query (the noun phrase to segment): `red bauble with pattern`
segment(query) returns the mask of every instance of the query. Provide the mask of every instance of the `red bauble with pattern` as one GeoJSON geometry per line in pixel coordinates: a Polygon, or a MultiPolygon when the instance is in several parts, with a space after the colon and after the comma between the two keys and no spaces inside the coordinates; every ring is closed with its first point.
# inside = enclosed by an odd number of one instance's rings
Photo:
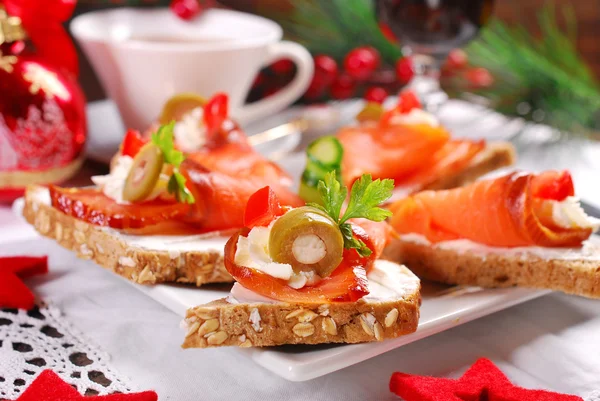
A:
{"type": "Polygon", "coordinates": [[[80,165],[86,134],[85,100],[82,92],[74,76],[66,70],[48,62],[35,53],[24,48],[22,42],[0,44],[0,126],[0,201],[5,201],[17,195],[27,184],[57,182],[63,181],[75,173],[80,165]]]}

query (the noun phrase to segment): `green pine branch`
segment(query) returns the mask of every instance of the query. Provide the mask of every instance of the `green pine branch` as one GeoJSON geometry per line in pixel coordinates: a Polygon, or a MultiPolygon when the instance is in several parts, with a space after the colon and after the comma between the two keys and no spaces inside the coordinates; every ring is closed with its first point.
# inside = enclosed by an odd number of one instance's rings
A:
{"type": "Polygon", "coordinates": [[[378,25],[373,0],[290,0],[295,10],[289,15],[283,14],[277,17],[277,21],[282,25],[288,39],[296,41],[304,45],[312,54],[328,54],[340,62],[347,53],[358,46],[369,45],[377,49],[386,63],[393,65],[402,55],[400,48],[395,44],[390,42],[382,33],[378,25]]]}
{"type": "Polygon", "coordinates": [[[556,9],[552,6],[546,6],[539,12],[538,21],[541,33],[540,37],[535,37],[520,26],[508,26],[504,23],[496,20],[483,29],[479,38],[466,47],[471,65],[485,67],[495,76],[496,82],[492,87],[479,90],[474,92],[487,98],[496,110],[505,114],[522,117],[529,120],[534,120],[534,111],[542,110],[544,118],[541,122],[566,132],[583,133],[597,128],[597,113],[600,108],[600,86],[592,73],[577,51],[575,41],[577,34],[573,8],[565,7],[561,9],[566,24],[564,29],[560,28],[557,22],[556,9]],[[524,115],[517,114],[517,105],[525,102],[530,105],[530,112],[524,115]]]}

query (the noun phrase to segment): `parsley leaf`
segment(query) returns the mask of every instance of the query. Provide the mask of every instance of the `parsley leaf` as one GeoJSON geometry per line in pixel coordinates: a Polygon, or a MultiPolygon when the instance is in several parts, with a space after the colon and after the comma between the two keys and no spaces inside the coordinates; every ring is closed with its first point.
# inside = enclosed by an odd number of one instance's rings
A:
{"type": "Polygon", "coordinates": [[[324,206],[316,204],[308,204],[324,211],[339,225],[344,241],[344,248],[349,249],[356,249],[360,256],[365,257],[370,256],[372,252],[364,242],[354,236],[351,225],[347,221],[353,218],[365,218],[373,221],[380,222],[393,214],[388,211],[377,206],[391,197],[394,186],[394,181],[390,179],[378,180],[373,181],[371,175],[364,175],[354,183],[350,192],[350,198],[347,209],[340,218],[341,210],[348,193],[347,189],[337,180],[335,170],[325,174],[324,180],[319,182],[318,189],[324,206]]]}
{"type": "Polygon", "coordinates": [[[362,176],[353,184],[350,195],[350,200],[347,208],[340,222],[343,223],[352,218],[365,218],[377,222],[382,221],[393,214],[390,211],[377,207],[382,203],[391,197],[394,186],[394,181],[390,179],[386,179],[382,180],[378,179],[373,181],[371,175],[366,174],[362,176]]]}
{"type": "Polygon", "coordinates": [[[180,172],[179,168],[181,164],[185,159],[185,155],[174,147],[174,135],[173,133],[175,122],[173,121],[166,125],[162,125],[157,132],[152,134],[152,141],[162,152],[165,163],[173,165],[173,171],[167,185],[168,192],[175,195],[176,199],[180,202],[185,202],[191,204],[196,202],[193,195],[186,186],[186,177],[180,172]]]}

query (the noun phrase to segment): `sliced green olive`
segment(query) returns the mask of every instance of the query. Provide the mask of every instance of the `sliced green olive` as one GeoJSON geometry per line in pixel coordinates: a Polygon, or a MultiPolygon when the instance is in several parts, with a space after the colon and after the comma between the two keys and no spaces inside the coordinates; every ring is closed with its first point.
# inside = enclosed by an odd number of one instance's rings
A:
{"type": "Polygon", "coordinates": [[[333,219],[319,209],[307,205],[290,211],[279,218],[274,224],[271,231],[269,241],[269,252],[272,259],[277,262],[290,264],[295,272],[313,270],[321,277],[327,277],[335,270],[342,261],[343,253],[343,238],[339,227],[333,219]]]}
{"type": "Polygon", "coordinates": [[[164,105],[159,119],[159,123],[164,125],[169,123],[173,120],[178,121],[187,113],[196,108],[203,107],[206,103],[206,99],[195,94],[189,93],[182,93],[173,96],[164,105]]]}
{"type": "Polygon", "coordinates": [[[152,192],[159,179],[163,167],[164,161],[162,152],[158,146],[151,142],[143,146],[139,151],[133,160],[133,164],[126,179],[123,191],[123,199],[130,202],[137,202],[142,201],[148,197],[152,192]]]}

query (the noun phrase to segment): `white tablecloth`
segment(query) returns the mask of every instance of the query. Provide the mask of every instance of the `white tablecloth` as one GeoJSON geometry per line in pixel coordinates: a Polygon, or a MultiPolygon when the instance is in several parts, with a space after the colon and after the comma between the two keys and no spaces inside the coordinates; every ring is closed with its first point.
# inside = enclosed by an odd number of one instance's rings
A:
{"type": "Polygon", "coordinates": [[[127,377],[141,389],[156,389],[160,400],[315,400],[342,401],[391,400],[396,398],[388,392],[388,381],[393,371],[442,376],[457,377],[480,356],[490,358],[517,384],[532,388],[543,388],[585,396],[600,386],[600,302],[571,296],[553,294],[463,325],[313,381],[298,383],[289,382],[274,375],[255,364],[241,352],[234,348],[199,350],[181,350],[183,332],[178,328],[180,318],[112,273],[92,263],[78,260],[73,254],[58,247],[51,241],[39,238],[24,222],[14,217],[7,207],[0,207],[0,255],[23,254],[49,254],[51,271],[48,275],[30,279],[27,283],[41,297],[57,306],[71,323],[112,356],[113,368],[127,377]]]}

